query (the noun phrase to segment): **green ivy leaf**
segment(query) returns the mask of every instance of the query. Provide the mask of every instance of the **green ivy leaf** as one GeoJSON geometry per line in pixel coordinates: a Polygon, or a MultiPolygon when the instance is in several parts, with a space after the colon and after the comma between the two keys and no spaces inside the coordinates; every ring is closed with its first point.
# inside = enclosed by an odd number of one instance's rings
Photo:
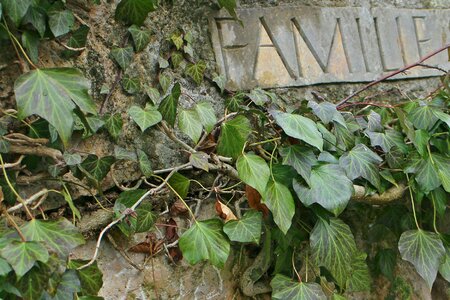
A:
{"type": "Polygon", "coordinates": [[[9,153],[10,149],[10,144],[9,142],[5,140],[0,138],[0,153],[9,153]]]}
{"type": "Polygon", "coordinates": [[[201,169],[207,172],[209,171],[208,158],[209,157],[206,153],[199,151],[198,152],[192,153],[189,158],[189,161],[193,167],[200,169],[201,169]]]}
{"type": "Polygon", "coordinates": [[[120,48],[116,47],[111,50],[111,54],[115,61],[118,63],[122,70],[125,70],[131,63],[133,59],[133,53],[134,55],[133,48],[131,46],[124,48],[120,48]]]}
{"type": "Polygon", "coordinates": [[[367,180],[374,186],[379,190],[381,188],[380,184],[381,184],[379,173],[378,165],[384,160],[380,157],[363,144],[358,144],[351,150],[343,155],[339,159],[339,163],[342,168],[346,171],[347,177],[351,180],[361,177],[367,180]]]}
{"type": "MultiPolygon", "coordinates": [[[[124,210],[133,206],[146,192],[145,190],[141,189],[137,189],[135,190],[131,190],[122,192],[119,196],[114,204],[113,208],[116,218],[120,217],[124,210]]],[[[118,226],[121,231],[128,237],[135,232],[137,222],[137,218],[133,216],[127,216],[125,222],[121,222],[118,226]]]]}
{"type": "Polygon", "coordinates": [[[396,264],[397,256],[396,252],[394,250],[390,249],[381,249],[383,250],[379,250],[375,257],[375,260],[377,268],[381,273],[389,279],[392,280],[394,279],[394,272],[396,264]]]}
{"type": "Polygon", "coordinates": [[[3,0],[2,3],[4,7],[5,14],[9,16],[13,21],[15,24],[18,28],[20,24],[23,17],[24,17],[33,1],[31,0],[3,0]]]}
{"type": "Polygon", "coordinates": [[[420,276],[427,282],[429,288],[431,289],[437,275],[438,269],[446,254],[445,249],[441,240],[437,234],[425,231],[418,229],[420,230],[410,230],[403,233],[399,239],[398,248],[401,254],[403,260],[411,262],[420,276]]]}
{"type": "Polygon", "coordinates": [[[146,153],[143,151],[139,149],[138,148],[137,153],[138,160],[139,166],[141,171],[145,177],[150,177],[153,173],[151,163],[146,153]]]}
{"type": "Polygon", "coordinates": [[[127,93],[132,95],[140,91],[140,81],[138,77],[130,77],[128,74],[124,75],[121,81],[121,84],[123,88],[127,93]]]}
{"type": "MultiPolygon", "coordinates": [[[[94,264],[80,270],[76,270],[81,284],[81,293],[84,295],[97,295],[103,284],[103,276],[102,272],[98,268],[97,262],[94,262],[94,264]]],[[[79,260],[70,260],[67,266],[71,269],[76,269],[87,263],[87,261],[79,260]]]]}
{"type": "Polygon", "coordinates": [[[149,203],[145,203],[141,205],[136,209],[137,219],[135,232],[138,233],[146,232],[150,230],[154,224],[156,220],[156,216],[152,211],[152,205],[149,203]]]}
{"type": "Polygon", "coordinates": [[[212,107],[211,103],[207,102],[200,102],[195,105],[195,109],[197,112],[201,122],[204,127],[206,132],[209,133],[214,127],[217,121],[215,114],[214,108],[212,107]]]}
{"type": "Polygon", "coordinates": [[[8,274],[12,269],[11,267],[6,260],[0,257],[0,276],[3,276],[8,274]]]}
{"type": "MultiPolygon", "coordinates": [[[[25,24],[29,23],[33,25],[34,27],[38,32],[41,38],[43,38],[46,30],[46,16],[44,11],[41,7],[37,6],[30,6],[27,11],[26,15],[23,18],[22,23],[25,24]]],[[[17,2],[25,2],[23,1],[14,1],[17,2]]]]}
{"type": "Polygon", "coordinates": [[[114,157],[118,160],[124,160],[137,161],[137,155],[135,151],[130,151],[117,145],[115,145],[114,148],[114,157]]]}
{"type": "Polygon", "coordinates": [[[179,245],[185,259],[191,264],[195,264],[203,260],[208,260],[215,266],[219,268],[223,268],[230,252],[230,245],[222,230],[222,222],[216,218],[204,221],[196,221],[190,229],[183,233],[179,240],[179,245]]]}
{"type": "Polygon", "coordinates": [[[158,123],[162,120],[162,116],[159,111],[156,110],[156,108],[145,109],[145,110],[137,106],[131,106],[128,112],[132,119],[137,123],[143,133],[147,128],[148,128],[158,123]]]}
{"type": "Polygon", "coordinates": [[[159,104],[160,100],[160,94],[158,90],[155,88],[149,87],[147,88],[146,89],[146,93],[150,99],[153,103],[154,105],[159,104]]]}
{"type": "Polygon", "coordinates": [[[183,54],[182,53],[178,51],[173,51],[170,57],[170,58],[172,62],[174,68],[178,68],[182,63],[184,60],[183,54]]]}
{"type": "Polygon", "coordinates": [[[221,125],[221,133],[219,139],[217,148],[217,152],[221,155],[229,157],[236,158],[240,155],[247,140],[251,132],[251,126],[249,120],[245,116],[239,115],[232,120],[225,122],[221,125]]]}
{"type": "Polygon", "coordinates": [[[32,268],[36,261],[40,261],[45,263],[49,259],[49,255],[47,250],[41,243],[34,241],[23,242],[21,241],[12,241],[3,248],[0,252],[3,257],[11,266],[15,270],[16,276],[20,278],[32,268]]]}
{"type": "Polygon", "coordinates": [[[371,132],[382,132],[383,130],[382,122],[381,120],[381,116],[377,113],[372,110],[372,111],[369,112],[368,119],[367,130],[371,132]]]}
{"type": "Polygon", "coordinates": [[[347,282],[348,290],[349,291],[355,292],[370,291],[371,283],[372,280],[369,271],[369,269],[366,262],[367,254],[363,252],[359,252],[353,255],[353,258],[351,264],[351,272],[350,277],[347,282]]]}
{"type": "Polygon", "coordinates": [[[437,109],[430,105],[424,105],[416,108],[411,111],[408,115],[408,117],[417,129],[431,130],[434,125],[438,120],[439,119],[436,115],[436,113],[437,109]]]}
{"type": "Polygon", "coordinates": [[[171,78],[168,76],[164,74],[161,74],[159,77],[159,83],[163,91],[165,94],[170,86],[171,82],[171,78]]]}
{"type": "Polygon", "coordinates": [[[18,115],[21,119],[35,113],[45,119],[56,128],[64,144],[66,145],[72,133],[74,124],[73,111],[77,105],[83,111],[89,113],[96,114],[96,110],[95,105],[88,93],[89,83],[78,69],[67,68],[55,68],[51,69],[37,69],[20,76],[15,83],[15,92],[17,104],[19,110],[18,115]]]}
{"type": "Polygon", "coordinates": [[[134,24],[140,27],[144,22],[149,12],[156,10],[157,6],[157,0],[122,0],[118,5],[115,12],[115,16],[116,20],[120,20],[128,24],[134,24]]]}
{"type": "Polygon", "coordinates": [[[22,44],[27,51],[28,55],[33,62],[37,63],[39,55],[38,52],[39,41],[40,39],[39,35],[35,32],[34,31],[26,30],[22,35],[22,44]]]}
{"type": "Polygon", "coordinates": [[[268,94],[263,90],[260,88],[255,88],[248,94],[247,95],[253,103],[259,106],[262,106],[267,103],[270,102],[270,98],[268,94]]]}
{"type": "Polygon", "coordinates": [[[440,266],[439,268],[439,272],[444,279],[448,282],[450,282],[450,249],[446,249],[446,254],[443,262],[440,266]]]}
{"type": "Polygon", "coordinates": [[[262,212],[251,210],[246,212],[243,217],[239,220],[230,220],[224,225],[223,230],[229,238],[232,241],[244,243],[254,243],[258,245],[260,240],[261,235],[262,221],[262,212]]]}
{"type": "Polygon", "coordinates": [[[168,181],[171,187],[177,192],[179,196],[184,199],[187,195],[189,191],[190,184],[190,180],[184,176],[177,172],[172,175],[172,176],[168,181]]]}
{"type": "Polygon", "coordinates": [[[28,222],[23,226],[21,228],[23,234],[28,240],[45,243],[48,248],[56,252],[60,256],[66,257],[72,249],[85,243],[83,236],[79,232],[77,228],[70,222],[66,219],[62,218],[58,220],[40,220],[34,219],[28,222]]]}
{"type": "Polygon", "coordinates": [[[412,141],[414,144],[417,150],[422,157],[425,156],[425,155],[427,151],[427,146],[430,139],[430,135],[429,135],[428,131],[427,131],[420,129],[421,130],[416,130],[414,133],[414,138],[412,141]]]}
{"type": "Polygon", "coordinates": [[[181,87],[179,83],[176,83],[172,89],[170,94],[163,99],[160,104],[158,109],[161,113],[162,117],[167,123],[173,127],[174,126],[177,114],[178,101],[181,94],[181,87]]]}
{"type": "Polygon", "coordinates": [[[351,262],[357,250],[353,235],[348,225],[338,218],[330,218],[329,221],[323,219],[319,219],[314,227],[310,237],[310,244],[314,260],[317,265],[322,266],[328,269],[340,287],[344,288],[351,275],[351,262]]]}
{"type": "Polygon", "coordinates": [[[117,139],[120,135],[123,125],[123,121],[121,115],[118,113],[114,114],[107,114],[105,115],[104,124],[107,130],[111,136],[115,139],[117,139]]]}
{"type": "Polygon", "coordinates": [[[63,158],[67,165],[70,166],[77,165],[81,163],[82,159],[80,155],[76,153],[70,153],[66,152],[63,154],[63,158]]]}
{"type": "Polygon", "coordinates": [[[263,196],[270,177],[270,171],[269,167],[264,159],[252,153],[245,153],[239,157],[236,163],[238,174],[241,180],[250,186],[254,188],[263,196]]]}
{"type": "Polygon", "coordinates": [[[128,32],[129,31],[131,35],[135,46],[135,50],[138,52],[144,50],[147,45],[150,41],[150,34],[149,32],[144,30],[140,30],[138,26],[134,25],[128,28],[128,32]]]}
{"type": "Polygon", "coordinates": [[[48,19],[49,26],[52,32],[55,37],[58,37],[65,34],[69,32],[74,23],[75,19],[73,14],[71,11],[67,10],[64,10],[60,11],[52,11],[48,12],[49,20],[48,19]]]}
{"type": "Polygon", "coordinates": [[[333,164],[323,164],[312,168],[310,182],[310,186],[309,188],[302,185],[296,180],[293,181],[293,187],[301,202],[308,206],[316,202],[326,209],[332,212],[337,216],[344,210],[353,192],[353,183],[346,176],[344,171],[340,166],[333,164]]]}
{"type": "Polygon", "coordinates": [[[100,158],[95,155],[91,154],[79,165],[92,176],[98,182],[105,178],[115,160],[113,156],[107,156],[100,158]]]}
{"type": "MultiPolygon", "coordinates": [[[[276,181],[270,180],[267,185],[265,192],[261,193],[262,197],[262,201],[269,209],[272,212],[275,222],[283,233],[286,234],[291,226],[293,217],[295,213],[295,205],[294,200],[291,193],[288,188],[284,185],[276,181]]],[[[261,174],[259,174],[259,175],[261,179],[261,174]]]]}
{"type": "Polygon", "coordinates": [[[320,285],[316,283],[295,282],[288,277],[280,274],[276,274],[272,280],[270,284],[273,289],[272,295],[272,299],[283,300],[326,300],[327,298],[322,289],[320,285]]]}
{"type": "Polygon", "coordinates": [[[446,123],[449,128],[450,128],[450,115],[447,114],[439,110],[437,110],[434,112],[437,118],[443,122],[446,123]]]}
{"type": "Polygon", "coordinates": [[[432,157],[437,169],[438,175],[441,181],[443,187],[449,194],[450,192],[450,158],[446,156],[439,154],[432,154],[432,157]]]}
{"type": "MultiPolygon", "coordinates": [[[[81,49],[86,46],[87,38],[90,29],[89,26],[83,25],[81,25],[77,30],[73,32],[68,42],[67,43],[68,46],[74,48],[79,48],[81,49]]],[[[66,57],[70,57],[78,54],[79,52],[80,51],[67,50],[63,52],[66,57]]]]}
{"type": "Polygon", "coordinates": [[[236,0],[218,0],[219,6],[226,9],[231,16],[236,19],[237,19],[236,8],[237,7],[236,0]]]}
{"type": "Polygon", "coordinates": [[[61,277],[58,284],[55,296],[51,299],[54,300],[67,300],[69,295],[69,299],[73,299],[73,294],[80,291],[81,289],[80,284],[80,280],[75,270],[71,270],[69,269],[64,272],[61,277]]]}
{"type": "Polygon", "coordinates": [[[421,163],[418,165],[415,179],[419,184],[420,189],[427,193],[435,189],[441,185],[438,173],[431,158],[429,156],[419,162],[421,163]]]}
{"type": "Polygon", "coordinates": [[[301,140],[317,148],[322,152],[323,146],[323,141],[322,136],[318,129],[316,125],[312,120],[302,116],[295,114],[285,113],[278,111],[269,111],[275,120],[278,125],[283,129],[286,134],[290,136],[301,140]]]}
{"type": "Polygon", "coordinates": [[[204,74],[206,69],[206,64],[204,61],[200,61],[195,64],[192,64],[188,66],[186,70],[186,74],[192,78],[198,85],[200,85],[203,79],[204,74]]]}
{"type": "Polygon", "coordinates": [[[387,154],[395,145],[404,153],[408,151],[405,144],[404,145],[404,140],[403,136],[400,132],[393,130],[386,130],[385,133],[376,132],[372,132],[366,131],[366,133],[370,139],[372,147],[379,146],[387,154]]]}
{"type": "Polygon", "coordinates": [[[348,127],[341,113],[336,109],[336,105],[326,101],[319,103],[316,102],[312,100],[308,102],[308,107],[310,107],[316,116],[320,118],[320,119],[324,124],[328,124],[333,121],[337,122],[338,123],[344,127],[348,127]]]}
{"type": "Polygon", "coordinates": [[[288,165],[294,168],[297,172],[309,185],[310,181],[311,168],[317,163],[317,159],[315,155],[311,149],[297,145],[285,147],[279,150],[280,154],[283,158],[282,165],[288,165]]]}
{"type": "Polygon", "coordinates": [[[201,136],[203,127],[202,126],[201,120],[197,111],[192,109],[188,110],[181,110],[178,115],[178,126],[182,132],[189,136],[196,144],[201,136]]]}
{"type": "Polygon", "coordinates": [[[226,77],[224,75],[220,75],[213,78],[213,82],[215,82],[219,88],[222,94],[224,92],[226,85],[226,77]]]}
{"type": "Polygon", "coordinates": [[[335,122],[334,133],[337,143],[337,147],[343,150],[347,150],[355,145],[355,136],[352,131],[348,128],[343,126],[340,124],[335,122]]]}
{"type": "Polygon", "coordinates": [[[45,289],[47,288],[50,275],[48,268],[46,266],[38,265],[40,266],[35,266],[20,279],[16,285],[21,294],[21,297],[25,300],[31,300],[40,299],[45,289]]]}

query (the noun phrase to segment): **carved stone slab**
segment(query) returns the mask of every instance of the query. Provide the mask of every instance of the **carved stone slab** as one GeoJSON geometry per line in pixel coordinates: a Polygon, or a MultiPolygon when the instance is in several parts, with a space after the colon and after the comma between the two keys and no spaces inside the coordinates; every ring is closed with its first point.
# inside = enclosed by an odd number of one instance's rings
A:
{"type": "MultiPolygon", "coordinates": [[[[312,85],[321,83],[358,82],[372,81],[383,75],[418,61],[421,57],[450,43],[450,9],[432,10],[424,10],[381,8],[368,9],[364,8],[348,8],[286,7],[238,9],[237,14],[242,23],[231,18],[225,11],[210,18],[210,27],[216,59],[220,73],[227,77],[227,88],[234,90],[253,88],[257,86],[265,88],[312,85]]],[[[437,69],[418,67],[392,78],[398,79],[437,76],[443,73],[437,69]]],[[[426,61],[425,64],[449,70],[450,66],[448,51],[442,53],[426,61]]]]}

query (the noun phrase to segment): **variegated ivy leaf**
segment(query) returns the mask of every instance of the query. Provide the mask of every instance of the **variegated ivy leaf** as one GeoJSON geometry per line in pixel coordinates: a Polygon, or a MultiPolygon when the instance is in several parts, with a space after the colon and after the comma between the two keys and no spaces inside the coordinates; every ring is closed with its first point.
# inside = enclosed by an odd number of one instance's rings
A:
{"type": "Polygon", "coordinates": [[[208,260],[215,266],[219,268],[223,268],[230,252],[230,245],[222,230],[222,222],[216,218],[204,221],[196,221],[189,230],[183,233],[179,240],[179,245],[185,259],[191,264],[195,264],[203,260],[208,260]]]}
{"type": "Polygon", "coordinates": [[[378,189],[380,189],[380,179],[378,167],[377,165],[383,161],[381,157],[380,157],[366,146],[362,144],[358,144],[351,150],[343,155],[339,159],[339,163],[342,168],[346,171],[347,177],[351,180],[361,177],[367,180],[374,186],[378,189]]]}
{"type": "Polygon", "coordinates": [[[311,233],[310,240],[310,244],[312,251],[314,261],[317,265],[322,266],[328,269],[340,287],[345,288],[347,282],[351,277],[351,270],[352,272],[351,262],[357,251],[354,237],[348,225],[338,218],[330,218],[329,220],[319,219],[316,224],[311,233]]]}
{"type": "Polygon", "coordinates": [[[403,233],[399,239],[398,248],[403,259],[412,263],[418,273],[427,283],[430,291],[436,278],[439,267],[444,260],[446,252],[440,237],[436,234],[419,229],[420,230],[410,230],[403,233]]]}
{"type": "Polygon", "coordinates": [[[83,112],[96,114],[96,108],[94,103],[88,93],[89,83],[79,70],[70,68],[54,68],[52,69],[37,69],[29,72],[21,76],[16,80],[14,88],[15,92],[18,109],[18,117],[23,118],[33,114],[36,114],[47,120],[51,125],[55,127],[64,144],[66,145],[73,131],[74,123],[73,110],[78,106],[83,112]]]}
{"type": "Polygon", "coordinates": [[[285,276],[278,273],[272,280],[270,284],[273,290],[272,295],[272,299],[281,300],[326,300],[327,298],[319,284],[312,282],[309,283],[305,282],[296,282],[285,276]]]}

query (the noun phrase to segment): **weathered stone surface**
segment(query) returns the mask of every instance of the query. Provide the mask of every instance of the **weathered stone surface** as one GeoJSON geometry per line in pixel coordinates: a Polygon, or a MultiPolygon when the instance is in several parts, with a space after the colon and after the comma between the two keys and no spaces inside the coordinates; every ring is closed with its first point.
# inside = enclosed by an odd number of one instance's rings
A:
{"type": "MultiPolygon", "coordinates": [[[[338,82],[362,82],[375,80],[382,75],[416,62],[426,55],[450,42],[450,9],[433,10],[378,8],[373,9],[350,7],[332,8],[297,6],[286,6],[282,7],[238,9],[237,14],[243,25],[223,12],[210,18],[210,26],[216,59],[220,73],[225,75],[230,89],[248,89],[258,86],[265,88],[313,85],[311,84],[338,82]]],[[[437,69],[425,67],[418,67],[392,78],[397,79],[438,76],[443,74],[437,69]]],[[[450,67],[449,58],[446,51],[424,62],[429,65],[445,69],[450,67]]]]}

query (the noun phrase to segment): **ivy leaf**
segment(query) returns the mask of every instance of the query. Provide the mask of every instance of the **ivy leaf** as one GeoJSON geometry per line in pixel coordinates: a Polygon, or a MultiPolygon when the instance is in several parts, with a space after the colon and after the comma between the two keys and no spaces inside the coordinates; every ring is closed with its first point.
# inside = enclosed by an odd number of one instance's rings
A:
{"type": "Polygon", "coordinates": [[[130,190],[122,192],[116,200],[113,208],[115,212],[120,214],[122,212],[120,211],[121,207],[120,206],[127,208],[131,208],[146,192],[146,190],[141,189],[138,189],[134,190],[130,190]]]}
{"type": "Polygon", "coordinates": [[[98,182],[105,178],[115,160],[113,156],[107,156],[100,158],[95,155],[91,154],[79,165],[85,170],[98,182]]]}
{"type": "Polygon", "coordinates": [[[386,130],[385,133],[376,132],[372,132],[366,131],[367,135],[370,139],[372,147],[379,146],[386,154],[395,146],[399,147],[399,148],[403,153],[408,152],[403,140],[403,136],[400,132],[393,130],[386,130]]]}
{"type": "Polygon", "coordinates": [[[25,300],[31,300],[40,299],[44,291],[48,285],[48,281],[50,276],[48,268],[46,266],[38,265],[40,266],[35,266],[20,279],[16,285],[21,294],[21,298],[25,300]]]}
{"type": "Polygon", "coordinates": [[[3,248],[0,253],[7,261],[11,265],[15,272],[17,277],[21,277],[31,269],[36,261],[40,261],[44,263],[49,259],[49,255],[47,250],[42,244],[35,241],[24,242],[20,241],[12,241],[3,248]]]}
{"type": "Polygon", "coordinates": [[[446,156],[439,154],[432,154],[432,157],[437,169],[438,175],[441,181],[443,187],[449,194],[450,192],[450,158],[446,156]]]}
{"type": "Polygon", "coordinates": [[[312,150],[308,148],[297,145],[291,145],[293,146],[284,147],[279,150],[280,154],[283,158],[282,165],[288,165],[292,167],[296,170],[298,174],[302,176],[305,181],[310,185],[310,180],[311,168],[317,163],[317,159],[312,150]]]}
{"type": "Polygon", "coordinates": [[[231,16],[236,19],[237,19],[236,11],[237,3],[236,5],[236,0],[218,0],[219,6],[226,9],[231,16]]]}
{"type": "Polygon", "coordinates": [[[155,215],[152,211],[152,205],[149,203],[145,203],[141,205],[136,209],[137,218],[136,225],[135,233],[140,233],[149,231],[154,224],[156,219],[155,215]]]}
{"type": "Polygon", "coordinates": [[[147,128],[148,128],[158,123],[162,120],[162,116],[159,111],[156,110],[156,108],[146,109],[145,110],[137,106],[131,106],[129,110],[128,109],[128,113],[131,117],[137,124],[140,128],[143,133],[147,128]]]}
{"type": "Polygon", "coordinates": [[[372,110],[369,114],[368,117],[368,119],[367,130],[373,132],[382,132],[383,130],[383,128],[381,120],[381,116],[377,113],[372,110]]]}
{"type": "MultiPolygon", "coordinates": [[[[37,6],[30,6],[22,20],[22,23],[25,24],[29,23],[33,25],[34,27],[38,32],[41,38],[43,38],[46,30],[46,17],[45,13],[41,7],[37,6]]],[[[16,3],[21,2],[27,2],[25,1],[15,1],[16,3]]]]}
{"type": "Polygon", "coordinates": [[[208,156],[206,153],[199,151],[198,152],[192,153],[189,158],[189,161],[193,167],[204,170],[204,171],[208,172],[209,170],[208,160],[208,156]]]}
{"type": "Polygon", "coordinates": [[[76,153],[72,154],[72,153],[65,152],[63,155],[63,158],[64,160],[68,166],[72,166],[77,165],[81,163],[82,159],[80,155],[76,153]]]}
{"type": "Polygon", "coordinates": [[[150,87],[146,88],[146,93],[150,99],[153,103],[154,104],[159,104],[160,100],[160,94],[158,90],[158,89],[150,87]]]}
{"type": "Polygon", "coordinates": [[[403,233],[399,239],[398,248],[401,254],[403,260],[411,262],[420,276],[427,282],[429,288],[431,289],[437,275],[438,269],[446,254],[445,249],[441,240],[437,234],[421,230],[410,230],[403,233]]]}
{"type": "Polygon", "coordinates": [[[217,150],[219,154],[225,156],[229,157],[236,158],[240,155],[247,140],[251,132],[250,122],[245,116],[239,115],[232,120],[225,122],[221,125],[221,132],[218,143],[217,150]]]}
{"type": "Polygon", "coordinates": [[[15,92],[17,104],[19,110],[18,115],[21,119],[35,113],[45,119],[56,128],[64,144],[67,144],[72,132],[74,124],[73,111],[77,105],[83,111],[89,113],[96,114],[96,110],[95,105],[88,93],[89,83],[79,70],[70,68],[55,68],[51,69],[37,69],[20,76],[15,83],[15,92]]]}
{"type": "Polygon", "coordinates": [[[14,0],[3,0],[2,3],[4,7],[5,14],[9,16],[13,21],[15,24],[18,28],[20,24],[23,17],[24,17],[33,1],[31,0],[20,0],[22,1],[14,0]]]}
{"type": "Polygon", "coordinates": [[[116,20],[120,20],[128,24],[134,24],[140,26],[143,24],[149,12],[156,10],[157,6],[157,0],[122,0],[118,5],[115,12],[115,16],[116,20]]]}
{"type": "Polygon", "coordinates": [[[420,155],[423,157],[427,151],[427,146],[430,139],[430,136],[428,132],[424,130],[416,130],[414,133],[414,138],[412,141],[420,155]]]}
{"type": "Polygon", "coordinates": [[[374,186],[379,190],[380,188],[380,181],[379,172],[377,164],[379,164],[384,160],[380,157],[363,144],[358,144],[350,151],[346,153],[339,158],[339,163],[342,168],[346,171],[347,177],[351,180],[361,177],[367,180],[374,186]]]}
{"type": "Polygon", "coordinates": [[[201,121],[199,115],[196,110],[181,110],[178,115],[178,126],[182,132],[189,136],[195,143],[197,143],[202,133],[202,129],[203,129],[201,121]]]}
{"type": "Polygon", "coordinates": [[[74,23],[75,19],[73,14],[72,12],[68,10],[56,11],[52,11],[48,12],[49,19],[48,21],[50,29],[55,37],[58,37],[65,34],[69,32],[74,23]]]}
{"type": "Polygon", "coordinates": [[[221,76],[215,76],[217,77],[213,78],[213,82],[215,82],[219,88],[222,94],[224,92],[226,85],[226,77],[223,75],[219,75],[221,76]]]}
{"type": "Polygon", "coordinates": [[[253,103],[254,103],[259,106],[262,106],[267,103],[270,102],[270,99],[268,95],[265,91],[260,88],[255,88],[248,94],[247,95],[253,103]]]}
{"type": "Polygon", "coordinates": [[[214,127],[217,121],[214,110],[210,102],[201,102],[195,105],[195,109],[197,112],[202,124],[204,127],[206,132],[209,133],[214,127]]]}
{"type": "Polygon", "coordinates": [[[353,186],[352,181],[347,178],[343,169],[339,165],[331,164],[323,164],[312,168],[309,188],[302,185],[296,180],[293,181],[293,187],[301,202],[308,206],[316,202],[326,209],[332,212],[337,216],[344,210],[353,192],[353,186]]]}
{"type": "Polygon", "coordinates": [[[445,122],[450,129],[450,115],[447,114],[439,110],[437,110],[434,112],[437,118],[443,122],[445,122]]]}
{"type": "Polygon", "coordinates": [[[140,81],[138,77],[130,77],[128,74],[124,75],[121,81],[121,84],[124,90],[129,94],[134,94],[140,91],[140,81]]]}
{"type": "Polygon", "coordinates": [[[143,151],[139,149],[137,151],[137,156],[140,169],[142,173],[145,177],[150,177],[153,173],[152,166],[151,168],[151,163],[146,153],[143,151]]]}
{"type": "Polygon", "coordinates": [[[129,31],[131,35],[135,46],[135,50],[138,52],[144,50],[147,45],[150,41],[150,34],[149,32],[144,30],[140,30],[138,26],[134,25],[128,28],[128,32],[129,31]]]}
{"type": "Polygon", "coordinates": [[[395,251],[391,249],[383,249],[379,251],[378,252],[375,257],[375,260],[377,267],[381,273],[389,279],[392,280],[394,279],[394,272],[396,264],[397,255],[395,251]]]}
{"type": "Polygon", "coordinates": [[[419,183],[420,189],[424,191],[426,194],[440,186],[441,184],[438,173],[435,167],[431,158],[427,157],[426,159],[421,160],[417,168],[415,180],[419,183]]]}
{"type": "Polygon", "coordinates": [[[254,243],[259,245],[260,238],[261,234],[262,220],[262,212],[251,210],[246,212],[243,217],[239,220],[230,220],[224,225],[223,230],[227,235],[231,241],[239,242],[244,243],[254,243]]]}
{"type": "MultiPolygon", "coordinates": [[[[68,46],[74,48],[81,48],[85,47],[87,41],[87,37],[90,29],[89,26],[83,25],[81,25],[77,30],[73,32],[68,42],[67,43],[68,46]]],[[[63,53],[68,57],[74,56],[75,55],[79,53],[79,51],[67,50],[66,49],[63,53]]]]}
{"type": "Polygon", "coordinates": [[[328,124],[332,121],[334,121],[340,124],[345,127],[347,127],[347,125],[341,113],[337,110],[335,105],[329,102],[323,101],[325,102],[318,103],[312,100],[308,102],[308,107],[310,107],[313,111],[316,116],[320,118],[320,119],[324,124],[328,124]]]}
{"type": "Polygon", "coordinates": [[[116,47],[111,50],[111,54],[115,61],[118,63],[122,70],[124,70],[129,66],[132,61],[134,52],[133,53],[133,48],[131,46],[124,48],[120,48],[116,47]]]}
{"type": "Polygon", "coordinates": [[[323,141],[322,136],[318,129],[316,125],[312,120],[302,116],[295,114],[285,113],[278,111],[269,111],[275,120],[278,125],[282,128],[287,135],[301,140],[317,148],[322,152],[323,145],[323,141]]]}
{"type": "Polygon", "coordinates": [[[117,145],[115,145],[114,148],[114,157],[118,160],[124,160],[137,161],[137,156],[135,151],[130,151],[117,145]]]}
{"type": "Polygon", "coordinates": [[[179,245],[185,259],[191,264],[195,264],[203,260],[208,260],[215,266],[219,268],[223,268],[230,252],[230,245],[226,237],[222,231],[222,222],[216,218],[204,221],[196,221],[191,228],[182,235],[179,240],[179,245]]]}
{"type": "Polygon", "coordinates": [[[172,89],[170,94],[163,99],[160,104],[158,109],[161,113],[162,117],[167,123],[173,127],[175,123],[177,113],[178,101],[181,94],[181,88],[179,83],[176,83],[172,89]]]}
{"type": "Polygon", "coordinates": [[[359,252],[353,255],[353,258],[351,264],[351,268],[352,268],[351,272],[350,277],[347,282],[348,290],[354,292],[370,291],[371,283],[371,278],[368,267],[366,262],[367,254],[363,252],[359,252]]]}
{"type": "MultiPolygon", "coordinates": [[[[64,272],[59,281],[55,296],[51,299],[54,300],[64,300],[68,299],[68,296],[80,291],[80,280],[75,270],[71,270],[69,269],[64,272]]],[[[69,297],[70,300],[72,298],[70,297],[69,297]]]]}
{"type": "Polygon", "coordinates": [[[79,260],[70,260],[67,266],[71,269],[76,269],[81,285],[81,293],[84,295],[97,295],[103,284],[103,279],[102,281],[103,275],[101,271],[100,271],[96,262],[89,266],[78,271],[77,268],[87,263],[87,261],[79,260]]]}
{"type": "Polygon", "coordinates": [[[22,35],[22,44],[25,48],[31,60],[35,63],[37,63],[38,59],[38,52],[39,40],[40,40],[39,36],[36,32],[28,30],[26,30],[22,35]]]}
{"type": "Polygon", "coordinates": [[[183,39],[181,35],[182,34],[173,33],[170,38],[173,43],[178,51],[179,50],[182,48],[182,47],[184,43],[183,39]]]}
{"type": "Polygon", "coordinates": [[[429,105],[424,105],[416,108],[411,111],[408,115],[408,117],[417,129],[431,130],[434,125],[438,120],[439,119],[436,115],[436,113],[437,109],[429,105]]]}
{"type": "Polygon", "coordinates": [[[180,197],[184,199],[187,195],[189,190],[190,184],[190,180],[177,172],[172,175],[172,176],[168,181],[171,187],[177,192],[180,197]]]}
{"type": "Polygon", "coordinates": [[[195,64],[192,64],[188,66],[186,70],[186,74],[192,78],[197,84],[198,85],[200,85],[203,79],[204,74],[206,69],[206,64],[204,61],[200,61],[195,64]]]}
{"type": "Polygon", "coordinates": [[[123,122],[122,118],[120,114],[116,113],[117,114],[109,114],[105,115],[105,119],[104,120],[106,129],[114,139],[117,139],[120,135],[123,126],[123,122]]]}
{"type": "Polygon", "coordinates": [[[314,227],[310,237],[310,244],[314,260],[317,265],[322,266],[329,270],[340,287],[344,288],[351,275],[351,266],[349,262],[351,262],[357,250],[354,237],[348,225],[338,218],[330,218],[329,221],[323,219],[319,219],[314,227]]]}
{"type": "Polygon", "coordinates": [[[184,60],[183,54],[182,53],[178,51],[173,51],[170,57],[170,58],[174,67],[174,68],[178,68],[184,60]]]}
{"type": "Polygon", "coordinates": [[[262,196],[262,201],[269,209],[272,213],[274,217],[275,222],[283,233],[286,234],[291,226],[293,217],[295,213],[295,205],[294,200],[291,193],[288,188],[284,185],[276,181],[270,180],[267,185],[265,192],[261,194],[262,196]]]}
{"type": "Polygon", "coordinates": [[[327,298],[322,289],[320,285],[316,283],[294,282],[288,277],[277,273],[270,283],[271,287],[273,288],[272,297],[273,299],[282,300],[326,300],[327,298]]]}
{"type": "Polygon", "coordinates": [[[164,74],[161,74],[159,77],[159,83],[163,91],[165,94],[170,86],[171,82],[171,78],[168,76],[164,74]]]}
{"type": "Polygon", "coordinates": [[[6,260],[0,257],[0,276],[2,276],[6,275],[12,270],[11,267],[6,260]]]}
{"type": "Polygon", "coordinates": [[[262,195],[264,194],[268,182],[270,177],[270,171],[269,167],[264,159],[252,153],[248,153],[240,156],[236,162],[236,166],[240,179],[244,182],[250,186],[254,188],[262,195]]]}
{"type": "Polygon", "coordinates": [[[450,282],[450,250],[448,249],[447,248],[446,253],[443,263],[442,263],[439,268],[439,272],[444,279],[448,282],[450,282]]]}
{"type": "Polygon", "coordinates": [[[83,236],[79,232],[77,228],[70,222],[66,219],[62,218],[58,220],[40,220],[34,219],[26,223],[21,229],[25,237],[29,240],[39,242],[44,242],[47,247],[54,251],[60,256],[66,257],[72,249],[85,243],[83,236]]]}

